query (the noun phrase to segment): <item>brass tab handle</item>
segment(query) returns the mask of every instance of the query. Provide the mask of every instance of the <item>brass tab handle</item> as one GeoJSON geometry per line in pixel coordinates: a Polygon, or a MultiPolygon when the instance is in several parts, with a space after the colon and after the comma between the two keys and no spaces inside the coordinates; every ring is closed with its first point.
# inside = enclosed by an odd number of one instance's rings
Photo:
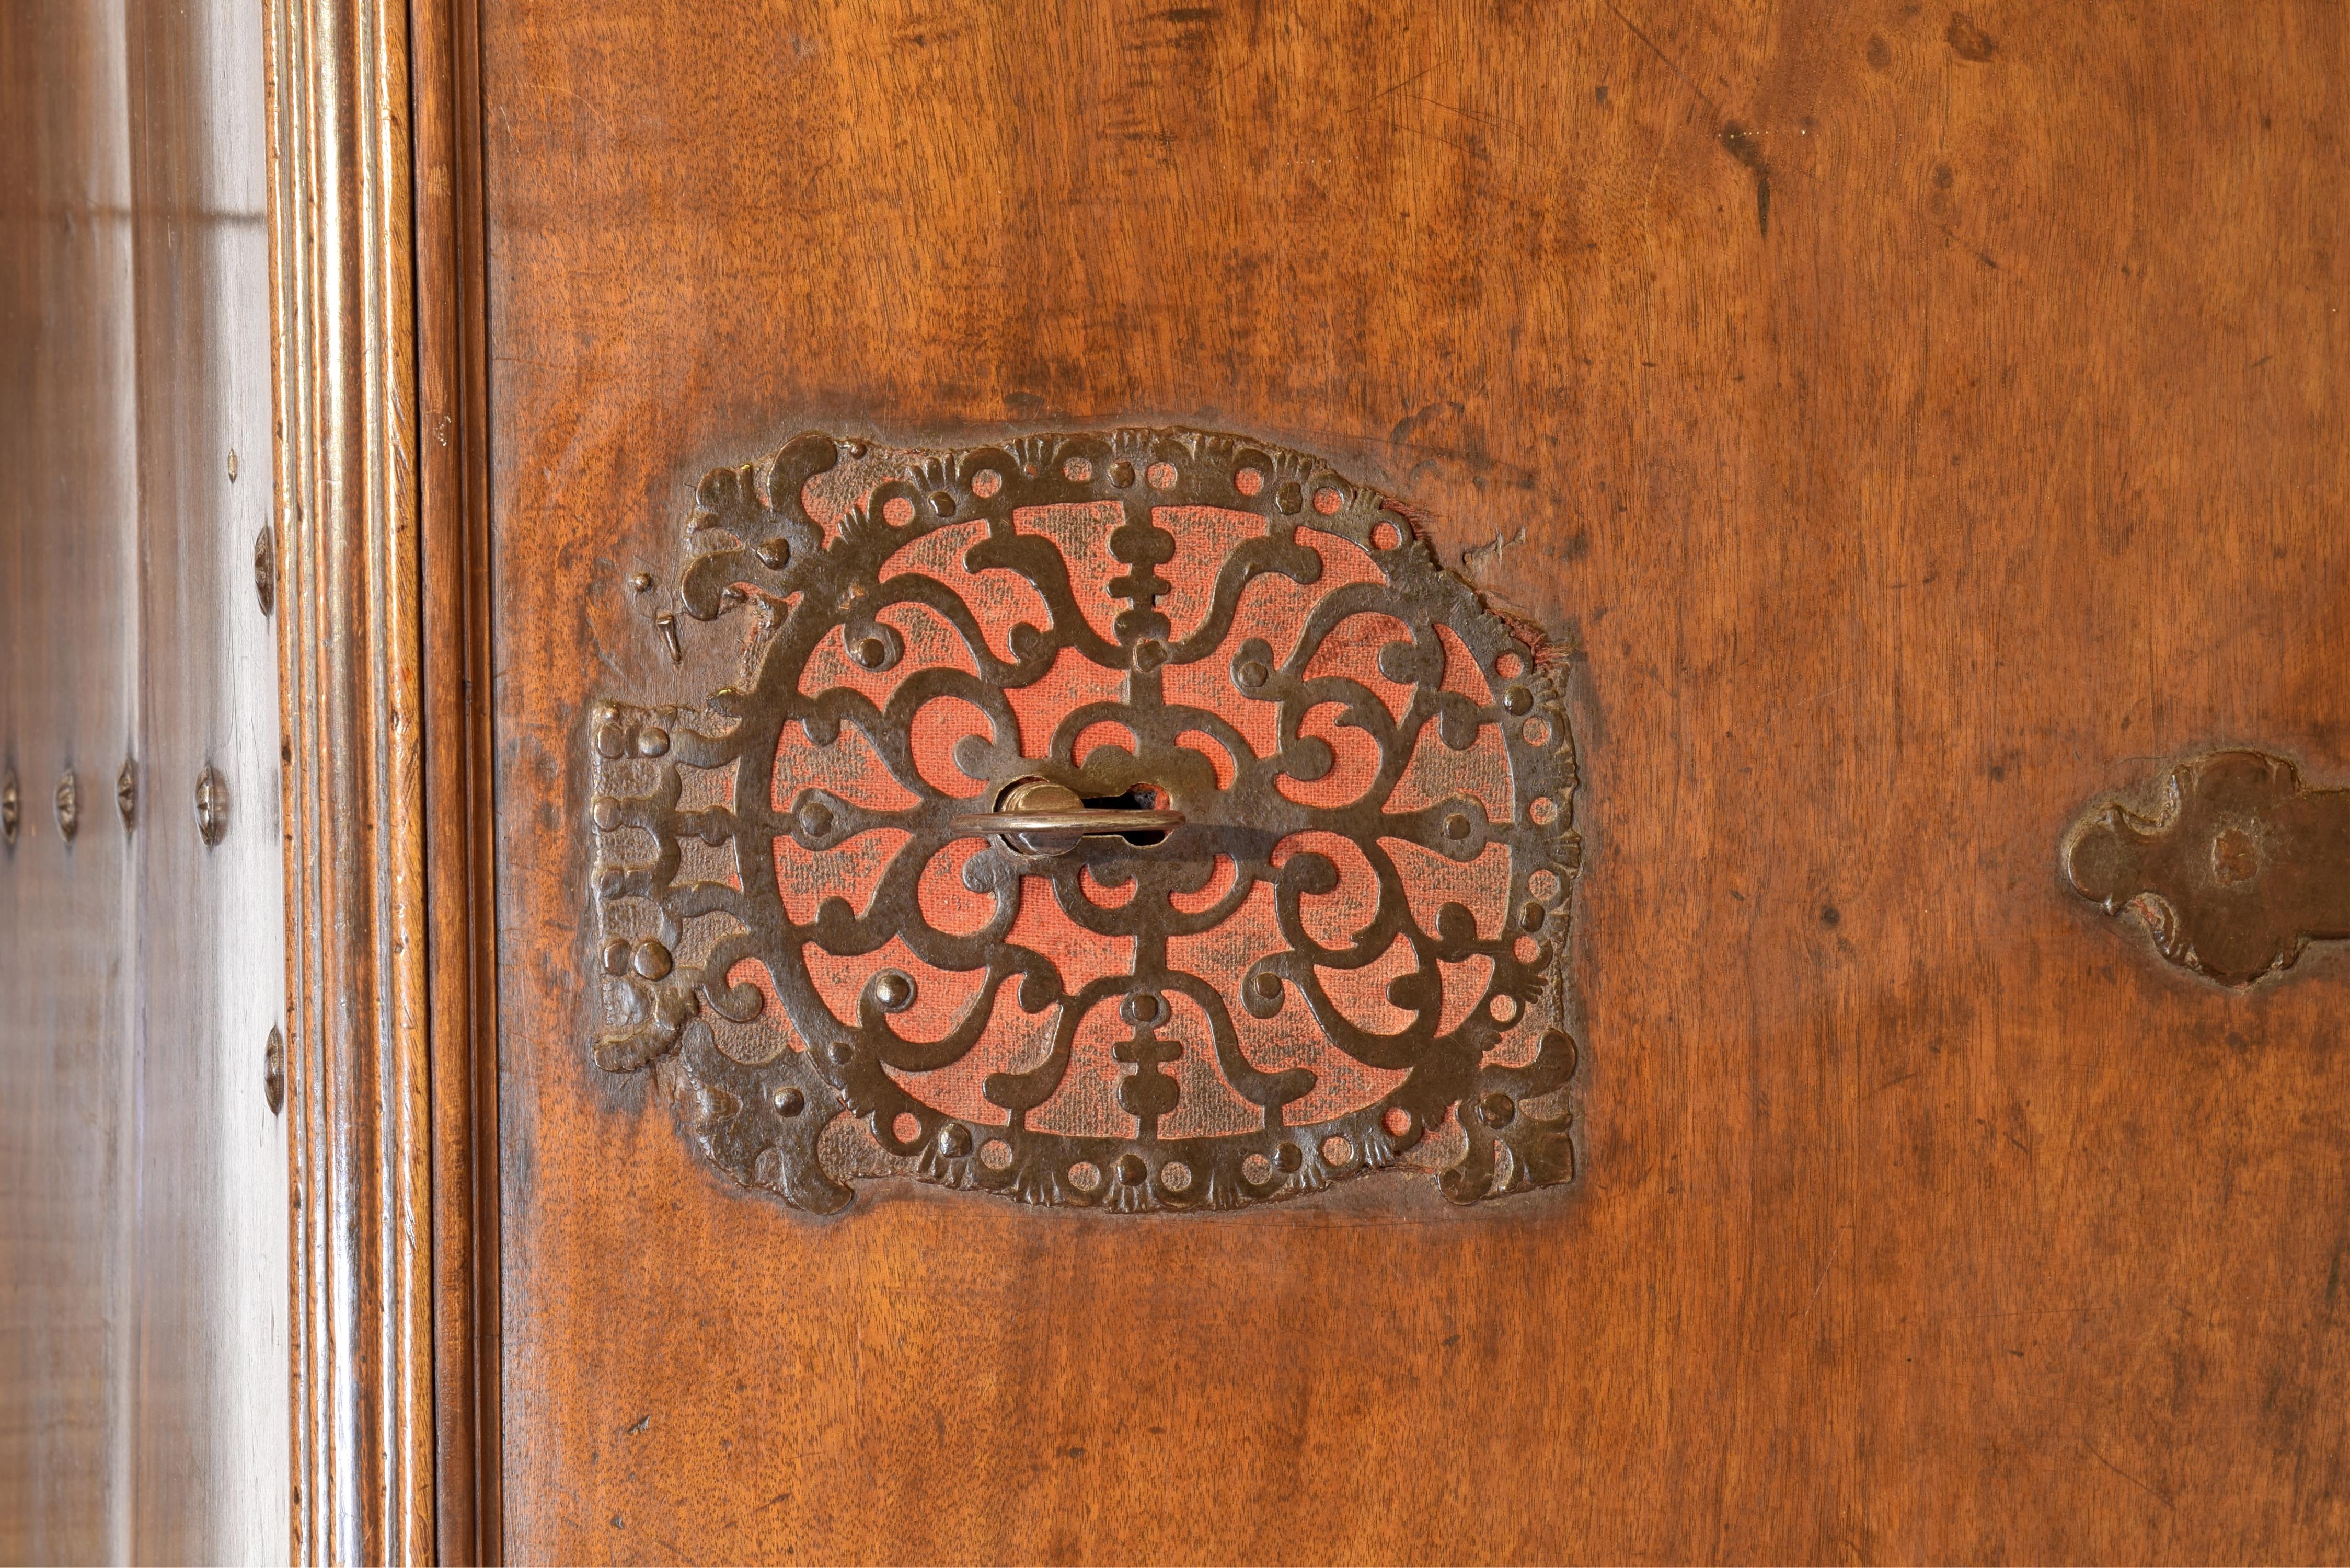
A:
{"type": "Polygon", "coordinates": [[[2309,786],[2290,760],[2253,750],[2230,750],[2186,759],[2130,797],[2107,796],[2091,804],[2064,838],[2062,864],[2075,890],[2111,914],[2132,910],[2143,920],[2164,959],[2236,987],[2288,970],[2310,943],[2350,939],[2350,790],[2309,786]]]}
{"type": "Polygon", "coordinates": [[[958,815],[950,825],[961,836],[1003,835],[1026,853],[1060,856],[1073,850],[1083,837],[1148,832],[1163,833],[1184,824],[1186,815],[1176,809],[1089,807],[1070,789],[1045,780],[1023,780],[1006,792],[1000,811],[958,815]]]}

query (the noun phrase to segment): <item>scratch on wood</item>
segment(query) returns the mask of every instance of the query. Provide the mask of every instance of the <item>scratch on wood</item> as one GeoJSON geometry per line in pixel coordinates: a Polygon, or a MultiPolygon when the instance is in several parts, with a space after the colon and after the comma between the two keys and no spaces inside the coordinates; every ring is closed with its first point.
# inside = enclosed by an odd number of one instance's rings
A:
{"type": "Polygon", "coordinates": [[[1504,552],[1511,546],[1524,545],[1527,530],[1523,524],[1513,535],[1498,533],[1489,544],[1471,547],[1462,551],[1461,566],[1473,576],[1482,576],[1488,567],[1497,566],[1504,552]]]}
{"type": "Polygon", "coordinates": [[[1362,103],[1357,109],[1366,109],[1405,88],[1414,85],[1430,74],[1437,67],[1431,65],[1419,71],[1382,89],[1362,103]]]}
{"type": "Polygon", "coordinates": [[[1938,229],[1952,241],[1970,253],[1985,266],[1994,270],[2000,270],[2000,264],[1986,251],[1971,244],[1952,226],[1939,220],[1930,220],[1938,229]]]}
{"type": "Polygon", "coordinates": [[[2161,1502],[2167,1508],[2175,1511],[2176,1506],[2174,1500],[2145,1480],[2124,1469],[2105,1456],[2092,1445],[2084,1443],[2084,1449],[2115,1474],[2140,1489],[2161,1502]]]}
{"type": "Polygon", "coordinates": [[[1718,105],[1654,40],[1610,0],[1604,0],[1607,10],[1644,46],[1695,94],[1713,114],[1716,120],[1720,121],[1724,118],[1718,105]]]}

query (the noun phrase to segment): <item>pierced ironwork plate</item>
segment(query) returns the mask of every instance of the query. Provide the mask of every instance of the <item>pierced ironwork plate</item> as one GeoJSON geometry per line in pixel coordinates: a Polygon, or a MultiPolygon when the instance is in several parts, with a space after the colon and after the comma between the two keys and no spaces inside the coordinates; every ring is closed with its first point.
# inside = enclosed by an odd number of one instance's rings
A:
{"type": "MultiPolygon", "coordinates": [[[[743,675],[694,709],[598,703],[591,714],[598,958],[609,1024],[594,1051],[608,1072],[659,1071],[706,1157],[738,1180],[823,1212],[850,1200],[849,1178],[891,1174],[1028,1200],[1122,1211],[1218,1210],[1295,1196],[1387,1167],[1430,1172],[1461,1203],[1572,1178],[1569,1087],[1575,1065],[1562,958],[1579,844],[1569,821],[1576,772],[1567,722],[1538,634],[1497,614],[1439,562],[1403,509],[1305,454],[1201,431],[1129,430],[1038,437],[956,452],[882,450],[816,433],[701,482],[676,595],[687,618],[740,627],[743,675]],[[1026,839],[956,821],[1070,794],[1096,808],[1180,815],[1166,831],[1026,839]]],[[[681,645],[673,612],[654,618],[673,655],[681,645]]]]}

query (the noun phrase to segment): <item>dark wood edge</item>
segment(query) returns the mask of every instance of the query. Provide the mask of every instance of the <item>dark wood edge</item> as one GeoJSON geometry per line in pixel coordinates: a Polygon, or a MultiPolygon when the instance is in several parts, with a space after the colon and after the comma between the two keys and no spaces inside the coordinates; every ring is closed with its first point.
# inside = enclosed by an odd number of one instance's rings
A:
{"type": "Polygon", "coordinates": [[[293,1556],[304,1563],[419,1563],[436,1553],[433,1152],[427,959],[427,868],[412,153],[409,0],[266,0],[269,169],[286,887],[293,1556]]]}
{"type": "Polygon", "coordinates": [[[482,202],[478,23],[476,0],[415,0],[413,12],[419,469],[421,542],[427,898],[430,910],[429,1005],[433,1157],[436,1550],[442,1563],[494,1563],[499,1560],[497,1076],[491,794],[484,234],[482,202]]]}

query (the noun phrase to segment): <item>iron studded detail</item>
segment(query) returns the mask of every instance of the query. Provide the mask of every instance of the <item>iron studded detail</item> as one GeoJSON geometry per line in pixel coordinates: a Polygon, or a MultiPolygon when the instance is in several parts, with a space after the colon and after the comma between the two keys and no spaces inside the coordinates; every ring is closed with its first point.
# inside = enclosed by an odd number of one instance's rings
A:
{"type": "Polygon", "coordinates": [[[207,763],[201,771],[195,786],[195,813],[201,839],[207,847],[216,846],[225,836],[230,810],[226,780],[214,766],[207,763]]]}

